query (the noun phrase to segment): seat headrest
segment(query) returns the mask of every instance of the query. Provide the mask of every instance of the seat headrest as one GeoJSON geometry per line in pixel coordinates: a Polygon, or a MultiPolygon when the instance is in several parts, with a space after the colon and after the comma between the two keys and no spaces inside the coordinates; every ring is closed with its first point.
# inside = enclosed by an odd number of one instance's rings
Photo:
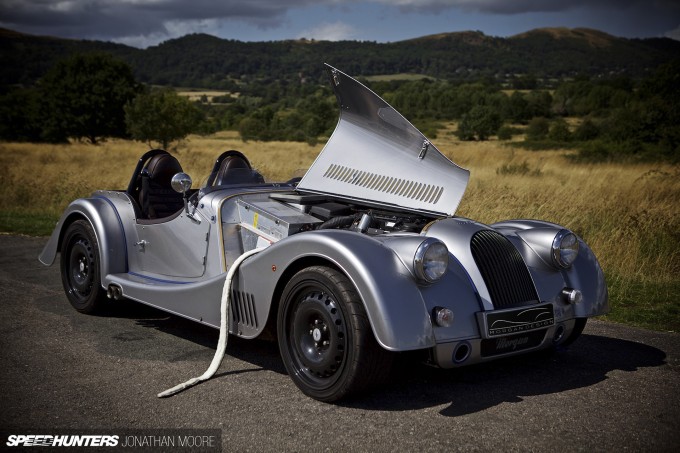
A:
{"type": "Polygon", "coordinates": [[[252,168],[248,161],[242,157],[234,155],[227,156],[222,162],[221,167],[220,166],[222,173],[232,169],[236,169],[241,168],[246,169],[250,169],[252,168]]]}
{"type": "Polygon", "coordinates": [[[243,156],[236,154],[225,156],[222,161],[217,175],[214,184],[218,186],[221,185],[256,182],[253,173],[252,167],[247,159],[243,156]]]}
{"type": "Polygon", "coordinates": [[[170,186],[172,177],[177,173],[182,172],[182,168],[179,162],[175,157],[168,154],[160,154],[151,158],[144,170],[151,180],[162,185],[170,186]]]}

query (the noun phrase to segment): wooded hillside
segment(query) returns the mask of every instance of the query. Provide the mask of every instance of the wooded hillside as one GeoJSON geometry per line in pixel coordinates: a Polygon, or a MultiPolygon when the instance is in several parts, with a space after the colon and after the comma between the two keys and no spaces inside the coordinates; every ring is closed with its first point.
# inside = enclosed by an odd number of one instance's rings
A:
{"type": "Polygon", "coordinates": [[[0,85],[31,84],[45,73],[56,61],[74,53],[105,51],[130,64],[138,81],[158,85],[187,86],[232,90],[252,79],[285,80],[290,81],[302,78],[308,81],[326,83],[322,79],[322,63],[327,62],[354,76],[368,76],[385,74],[412,73],[448,80],[478,80],[484,77],[491,77],[497,80],[510,80],[520,75],[530,75],[540,80],[558,79],[576,76],[616,76],[641,77],[664,62],[680,57],[680,42],[666,38],[634,39],[618,38],[593,29],[538,29],[507,38],[491,37],[477,31],[448,33],[391,43],[348,41],[335,42],[306,40],[262,42],[244,42],[200,34],[187,35],[143,50],[110,42],[74,40],[26,35],[0,28],[0,85]]]}

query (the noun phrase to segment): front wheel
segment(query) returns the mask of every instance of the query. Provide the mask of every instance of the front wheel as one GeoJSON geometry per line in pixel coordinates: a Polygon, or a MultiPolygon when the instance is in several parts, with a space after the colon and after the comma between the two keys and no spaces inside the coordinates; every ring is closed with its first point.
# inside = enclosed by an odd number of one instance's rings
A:
{"type": "Polygon", "coordinates": [[[105,301],[105,292],[100,285],[100,256],[98,243],[94,231],[89,223],[84,220],[77,220],[69,225],[64,234],[61,244],[61,257],[60,261],[62,282],[66,295],[73,307],[79,312],[91,314],[101,309],[105,301]]]}
{"type": "Polygon", "coordinates": [[[574,327],[571,332],[567,339],[565,339],[563,343],[559,346],[565,348],[570,345],[578,339],[582,333],[585,327],[587,322],[587,318],[576,318],[574,327]]]}
{"type": "Polygon", "coordinates": [[[304,394],[321,401],[332,402],[366,389],[382,381],[389,373],[391,366],[392,354],[380,347],[374,337],[362,302],[354,287],[344,274],[326,266],[314,266],[303,270],[294,275],[283,291],[277,319],[278,338],[281,355],[289,375],[304,394]]]}

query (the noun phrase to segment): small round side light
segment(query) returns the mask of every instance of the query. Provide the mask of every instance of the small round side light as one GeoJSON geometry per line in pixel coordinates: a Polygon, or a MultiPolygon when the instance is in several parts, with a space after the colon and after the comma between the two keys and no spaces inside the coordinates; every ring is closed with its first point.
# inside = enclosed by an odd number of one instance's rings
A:
{"type": "Polygon", "coordinates": [[[433,316],[435,324],[441,327],[448,327],[452,325],[454,320],[454,313],[450,309],[442,307],[435,307],[433,311],[433,316]]]}

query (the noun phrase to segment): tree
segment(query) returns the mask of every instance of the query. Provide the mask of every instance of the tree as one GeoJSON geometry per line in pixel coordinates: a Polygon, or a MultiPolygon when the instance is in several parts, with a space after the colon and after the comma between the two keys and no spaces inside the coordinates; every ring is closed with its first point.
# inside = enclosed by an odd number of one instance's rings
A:
{"type": "Polygon", "coordinates": [[[527,75],[522,75],[516,78],[512,81],[512,85],[514,89],[521,90],[533,90],[537,88],[538,84],[537,78],[529,74],[525,74],[527,75]]]}
{"type": "Polygon", "coordinates": [[[593,140],[593,139],[597,138],[600,133],[599,127],[588,118],[587,118],[579,125],[574,133],[574,137],[576,140],[583,141],[593,140]]]}
{"type": "Polygon", "coordinates": [[[514,129],[511,127],[506,125],[501,127],[500,127],[497,132],[497,136],[499,140],[504,140],[502,141],[511,140],[514,132],[514,129]]]}
{"type": "Polygon", "coordinates": [[[131,68],[126,63],[116,60],[108,54],[80,54],[59,62],[50,70],[40,82],[40,95],[43,107],[42,111],[44,138],[51,141],[55,138],[70,137],[80,139],[85,138],[94,144],[104,137],[122,137],[126,135],[124,112],[124,105],[133,99],[140,89],[133,76],[131,68]]]}
{"type": "Polygon", "coordinates": [[[457,133],[461,140],[473,140],[476,138],[479,140],[487,140],[489,136],[495,134],[498,130],[502,123],[500,115],[493,108],[482,105],[478,105],[473,107],[470,111],[461,118],[457,133]]]}
{"type": "Polygon", "coordinates": [[[662,147],[664,154],[674,162],[680,161],[680,96],[678,88],[680,81],[680,58],[659,67],[653,74],[642,83],[639,95],[644,100],[644,104],[641,108],[641,118],[644,139],[648,140],[654,137],[662,147]]]}
{"type": "Polygon", "coordinates": [[[259,119],[250,116],[242,119],[239,124],[239,132],[243,141],[256,140],[261,139],[263,132],[267,129],[267,125],[259,119]]]}
{"type": "Polygon", "coordinates": [[[47,140],[53,142],[65,142],[67,138],[65,135],[60,136],[46,137],[43,136],[43,130],[41,122],[39,93],[34,89],[17,89],[4,95],[0,95],[0,139],[11,141],[22,141],[41,142],[47,140]]]}
{"type": "Polygon", "coordinates": [[[529,108],[529,104],[521,92],[515,91],[510,97],[508,102],[507,115],[510,120],[516,123],[526,124],[531,117],[531,113],[529,108]]]}
{"type": "Polygon", "coordinates": [[[535,117],[530,121],[526,130],[526,140],[541,140],[545,139],[549,131],[550,126],[548,120],[543,117],[535,117]]]}
{"type": "Polygon", "coordinates": [[[528,103],[529,117],[547,117],[551,115],[551,107],[553,102],[553,98],[549,92],[542,90],[536,90],[528,93],[524,98],[528,103]]]}
{"type": "Polygon", "coordinates": [[[549,130],[548,137],[550,140],[562,142],[567,142],[572,139],[572,135],[569,129],[568,125],[564,119],[558,117],[553,123],[549,130]]]}
{"type": "Polygon", "coordinates": [[[178,95],[174,90],[165,88],[152,90],[137,96],[132,102],[125,106],[125,121],[128,131],[134,140],[146,142],[151,148],[153,142],[158,143],[163,149],[167,149],[171,142],[183,139],[197,129],[202,120],[202,112],[187,99],[178,95]]]}

